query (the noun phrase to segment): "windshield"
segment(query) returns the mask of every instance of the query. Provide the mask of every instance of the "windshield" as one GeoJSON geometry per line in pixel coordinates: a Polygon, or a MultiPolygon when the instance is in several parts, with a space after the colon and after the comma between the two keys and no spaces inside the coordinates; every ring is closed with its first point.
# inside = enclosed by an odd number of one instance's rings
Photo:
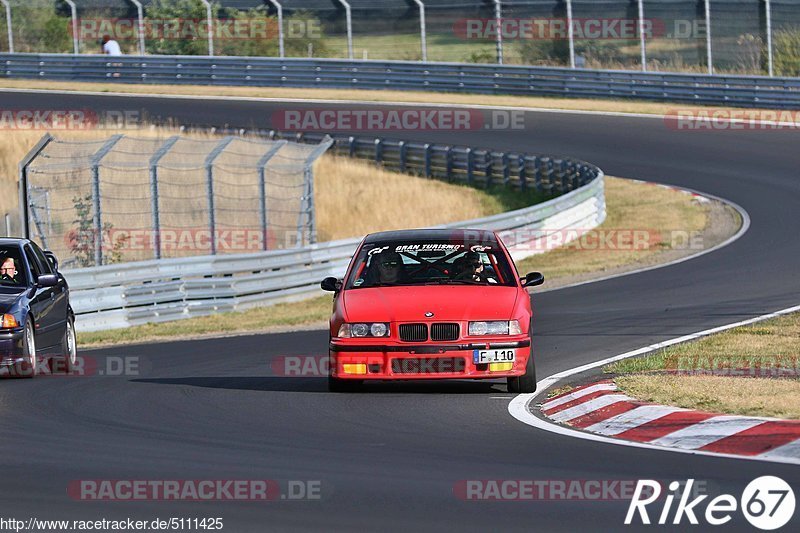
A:
{"type": "Polygon", "coordinates": [[[26,275],[24,268],[24,263],[21,259],[21,250],[15,246],[0,246],[0,285],[9,286],[25,285],[26,275]]]}
{"type": "Polygon", "coordinates": [[[472,243],[455,243],[451,240],[407,242],[391,241],[365,244],[358,254],[346,285],[346,289],[388,286],[399,286],[435,284],[516,286],[514,270],[496,243],[476,245],[472,243]]]}

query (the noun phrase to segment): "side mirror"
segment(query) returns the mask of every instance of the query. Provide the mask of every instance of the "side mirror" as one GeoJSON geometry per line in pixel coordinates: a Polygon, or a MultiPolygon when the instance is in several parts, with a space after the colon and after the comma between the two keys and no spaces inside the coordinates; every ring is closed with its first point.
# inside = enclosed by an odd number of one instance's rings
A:
{"type": "Polygon", "coordinates": [[[55,254],[53,252],[49,251],[44,251],[44,254],[50,263],[52,267],[54,272],[58,272],[59,268],[59,264],[55,254]]]}
{"type": "Polygon", "coordinates": [[[43,274],[37,277],[37,286],[43,288],[52,287],[57,285],[59,280],[57,275],[53,274],[43,274]]]}
{"type": "Polygon", "coordinates": [[[323,279],[320,285],[321,289],[327,291],[334,292],[338,292],[342,287],[342,282],[334,277],[328,277],[323,279]]]}
{"type": "Polygon", "coordinates": [[[544,283],[545,279],[543,274],[539,272],[531,272],[526,275],[521,281],[523,283],[523,287],[535,286],[540,285],[544,283]]]}

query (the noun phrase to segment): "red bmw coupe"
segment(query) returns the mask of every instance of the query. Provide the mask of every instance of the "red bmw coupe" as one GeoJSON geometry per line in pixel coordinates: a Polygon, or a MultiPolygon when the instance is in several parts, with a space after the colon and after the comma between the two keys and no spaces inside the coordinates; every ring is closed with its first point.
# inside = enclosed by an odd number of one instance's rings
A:
{"type": "Polygon", "coordinates": [[[530,297],[525,287],[543,284],[542,273],[534,272],[520,278],[508,251],[495,233],[479,230],[427,229],[383,232],[368,235],[360,244],[342,280],[330,277],[322,281],[321,288],[334,293],[333,311],[330,323],[330,366],[329,385],[331,391],[353,391],[367,380],[456,379],[484,379],[507,378],[509,392],[532,392],[537,389],[532,342],[532,311],[530,297]]]}

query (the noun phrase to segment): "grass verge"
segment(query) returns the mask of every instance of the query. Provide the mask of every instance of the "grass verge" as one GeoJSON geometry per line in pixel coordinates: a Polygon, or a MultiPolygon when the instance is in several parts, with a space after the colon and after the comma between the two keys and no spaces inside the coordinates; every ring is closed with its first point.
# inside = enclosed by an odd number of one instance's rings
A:
{"type": "Polygon", "coordinates": [[[721,106],[702,106],[679,103],[644,102],[620,99],[561,98],[555,97],[486,95],[477,95],[435,92],[378,90],[327,89],[213,86],[165,85],[68,82],[33,80],[6,80],[0,80],[0,88],[34,89],[58,91],[80,91],[137,94],[183,95],[212,97],[216,96],[250,98],[270,98],[300,100],[305,99],[317,99],[368,102],[391,102],[494,106],[505,106],[536,109],[537,108],[664,115],[679,109],[683,112],[713,109],[741,112],[740,108],[721,106]]]}
{"type": "MultiPolygon", "coordinates": [[[[330,296],[325,296],[305,301],[255,309],[239,313],[230,313],[163,324],[139,326],[124,329],[78,334],[81,346],[144,341],[203,334],[262,331],[274,327],[307,324],[323,324],[329,318],[330,296]]],[[[706,208],[691,200],[691,196],[676,191],[629,180],[606,178],[607,221],[600,227],[606,229],[644,227],[665,229],[680,228],[702,230],[707,221],[706,208]]],[[[586,275],[603,276],[609,268],[624,265],[632,267],[642,261],[652,261],[669,248],[657,245],[651,250],[643,250],[638,253],[577,250],[569,247],[559,249],[527,259],[518,265],[519,271],[540,270],[544,272],[550,286],[557,284],[559,280],[573,279],[576,272],[586,275]]],[[[518,207],[512,204],[527,201],[519,196],[503,192],[491,197],[488,201],[508,209],[518,207]]]]}
{"type": "Polygon", "coordinates": [[[800,419],[800,380],[798,376],[798,358],[800,351],[800,312],[752,325],[736,328],[692,342],[667,348],[645,357],[628,359],[604,367],[603,372],[614,374],[617,385],[628,394],[644,401],[710,411],[743,415],[800,419]]]}

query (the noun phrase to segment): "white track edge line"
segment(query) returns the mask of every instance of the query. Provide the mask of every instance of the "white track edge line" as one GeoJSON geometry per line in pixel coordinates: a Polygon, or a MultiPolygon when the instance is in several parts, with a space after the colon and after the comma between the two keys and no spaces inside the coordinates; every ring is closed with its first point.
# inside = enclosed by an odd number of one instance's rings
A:
{"type": "Polygon", "coordinates": [[[537,384],[537,392],[517,395],[509,404],[508,409],[510,415],[519,421],[535,428],[557,434],[602,443],[678,453],[764,462],[800,465],[800,458],[769,458],[757,456],[745,456],[696,450],[689,450],[659,446],[641,442],[623,440],[585,432],[565,427],[538,417],[529,411],[529,405],[539,396],[560,380],[587,370],[677,344],[707,336],[716,333],[800,311],[800,304],[757,317],[697,332],[647,346],[618,355],[557,373],[541,380],[537,384]]]}

